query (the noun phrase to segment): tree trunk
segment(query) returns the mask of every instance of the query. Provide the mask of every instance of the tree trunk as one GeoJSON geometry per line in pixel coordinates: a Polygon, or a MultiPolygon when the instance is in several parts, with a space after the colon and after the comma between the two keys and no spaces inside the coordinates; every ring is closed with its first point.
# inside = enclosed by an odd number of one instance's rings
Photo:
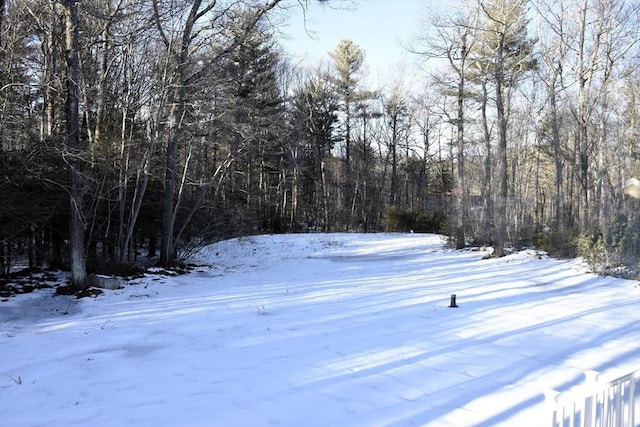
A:
{"type": "Polygon", "coordinates": [[[5,0],[0,0],[0,46],[2,42],[3,30],[3,26],[5,15],[5,0]]]}
{"type": "Polygon", "coordinates": [[[344,183],[344,209],[346,216],[346,225],[347,231],[351,231],[353,219],[353,212],[351,208],[352,204],[352,197],[354,197],[354,186],[352,183],[352,173],[351,150],[351,111],[350,107],[351,101],[348,96],[345,100],[345,170],[344,174],[345,178],[344,183]]]}
{"type": "Polygon", "coordinates": [[[466,36],[463,36],[462,43],[461,63],[458,69],[457,117],[456,121],[457,127],[457,168],[458,188],[456,202],[456,231],[455,235],[456,241],[456,248],[461,249],[466,246],[465,239],[466,187],[465,177],[464,130],[464,100],[465,78],[465,62],[467,53],[466,36]]]}
{"type": "Polygon", "coordinates": [[[565,227],[564,202],[563,185],[563,167],[558,117],[555,80],[550,87],[550,102],[551,114],[552,136],[554,152],[555,171],[556,175],[555,177],[556,199],[555,228],[558,232],[562,232],[565,227]]]}
{"type": "MultiPolygon", "coordinates": [[[[504,68],[503,59],[499,58],[496,65],[495,78],[496,109],[498,125],[498,148],[497,157],[498,193],[496,199],[496,228],[494,246],[494,256],[500,257],[505,255],[505,246],[507,225],[506,218],[508,191],[507,145],[507,121],[505,109],[504,90],[505,86],[504,81],[504,68]]],[[[500,34],[500,56],[504,49],[504,34],[500,34]]]]}
{"type": "Polygon", "coordinates": [[[66,150],[69,157],[70,175],[70,241],[71,277],[72,285],[79,290],[87,287],[86,259],[84,237],[85,233],[85,226],[83,218],[82,162],[80,158],[80,145],[79,134],[80,130],[79,113],[78,83],[79,73],[79,62],[78,58],[79,40],[78,17],[76,0],[68,0],[64,2],[65,22],[65,31],[66,79],[67,90],[65,107],[66,123],[66,150]]]}
{"type": "Polygon", "coordinates": [[[174,261],[175,247],[174,235],[175,219],[174,199],[176,192],[176,171],[179,141],[182,134],[182,119],[184,111],[185,94],[187,82],[186,69],[190,46],[192,29],[196,22],[201,1],[195,0],[182,33],[182,42],[177,52],[172,52],[173,47],[169,40],[165,41],[169,55],[175,55],[175,62],[176,66],[174,87],[170,95],[168,103],[171,107],[168,120],[168,135],[165,166],[165,181],[162,209],[161,244],[160,255],[160,265],[168,266],[174,261]]]}
{"type": "Polygon", "coordinates": [[[50,0],[50,7],[52,11],[51,16],[50,29],[47,34],[46,41],[42,46],[43,52],[43,70],[42,70],[44,89],[44,95],[43,104],[44,102],[41,136],[43,140],[49,138],[53,135],[56,108],[55,107],[55,99],[56,87],[53,82],[57,67],[56,61],[57,57],[55,53],[55,41],[56,37],[54,29],[55,16],[54,12],[56,3],[50,0]]]}
{"type": "Polygon", "coordinates": [[[174,237],[174,203],[176,184],[176,175],[177,157],[180,132],[180,125],[184,104],[182,85],[179,83],[173,96],[171,112],[169,118],[169,136],[166,153],[165,176],[165,184],[162,209],[162,231],[161,242],[160,265],[169,266],[173,260],[175,248],[174,237]]]}
{"type": "Polygon", "coordinates": [[[481,222],[484,229],[483,239],[486,240],[493,234],[494,225],[494,211],[492,185],[492,160],[491,137],[488,122],[487,110],[488,96],[487,83],[483,81],[482,84],[483,95],[481,105],[481,110],[483,134],[483,138],[486,149],[484,164],[484,173],[482,189],[483,203],[483,218],[481,222]]]}
{"type": "Polygon", "coordinates": [[[397,203],[397,166],[398,162],[397,153],[397,136],[398,132],[397,127],[398,122],[397,117],[397,112],[392,117],[392,125],[391,132],[392,130],[391,141],[391,185],[390,204],[395,207],[397,203]]]}

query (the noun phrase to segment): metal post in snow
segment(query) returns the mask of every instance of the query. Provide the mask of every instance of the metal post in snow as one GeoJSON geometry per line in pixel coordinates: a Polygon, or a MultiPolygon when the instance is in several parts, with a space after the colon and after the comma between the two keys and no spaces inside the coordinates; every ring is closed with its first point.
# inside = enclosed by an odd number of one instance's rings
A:
{"type": "Polygon", "coordinates": [[[456,294],[451,294],[451,298],[449,308],[458,308],[458,305],[456,303],[456,294]]]}

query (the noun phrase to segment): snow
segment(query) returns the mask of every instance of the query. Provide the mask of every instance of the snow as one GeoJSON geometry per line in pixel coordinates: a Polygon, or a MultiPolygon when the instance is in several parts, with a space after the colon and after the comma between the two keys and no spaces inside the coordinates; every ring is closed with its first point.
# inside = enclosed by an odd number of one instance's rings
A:
{"type": "Polygon", "coordinates": [[[196,262],[200,265],[191,274],[176,276],[147,275],[121,290],[108,291],[95,298],[53,297],[50,288],[0,301],[0,426],[512,426],[546,426],[551,422],[543,394],[551,389],[567,393],[584,387],[586,371],[594,370],[610,380],[640,367],[640,286],[637,282],[587,274],[579,260],[553,260],[532,249],[501,258],[482,259],[485,252],[446,250],[442,236],[417,234],[311,234],[256,236],[220,242],[201,251],[196,262]],[[457,295],[458,308],[448,308],[451,293],[457,295]]]}

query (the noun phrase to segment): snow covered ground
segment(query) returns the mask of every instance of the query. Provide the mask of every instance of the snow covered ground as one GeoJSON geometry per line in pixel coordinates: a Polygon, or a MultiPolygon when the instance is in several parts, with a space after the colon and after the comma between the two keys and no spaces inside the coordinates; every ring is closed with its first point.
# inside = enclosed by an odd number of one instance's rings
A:
{"type": "Polygon", "coordinates": [[[42,290],[0,301],[0,426],[319,426],[548,426],[550,420],[543,394],[546,390],[570,391],[584,386],[586,369],[600,371],[603,378],[613,378],[640,367],[640,286],[637,282],[586,274],[577,260],[557,261],[531,250],[502,258],[482,260],[483,252],[446,250],[440,236],[413,234],[309,234],[262,236],[230,240],[205,248],[198,261],[203,265],[188,275],[173,277],[149,275],[120,290],[108,291],[96,298],[52,297],[53,290],[42,290]],[[460,308],[447,308],[454,292],[460,308]]]}

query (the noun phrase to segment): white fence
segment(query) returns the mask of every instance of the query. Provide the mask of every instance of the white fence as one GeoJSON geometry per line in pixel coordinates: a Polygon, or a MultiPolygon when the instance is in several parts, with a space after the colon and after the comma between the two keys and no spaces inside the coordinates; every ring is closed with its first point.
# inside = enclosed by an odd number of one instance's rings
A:
{"type": "Polygon", "coordinates": [[[582,393],[565,393],[561,394],[554,391],[547,393],[546,398],[551,405],[552,419],[551,427],[640,427],[640,369],[609,382],[598,382],[598,372],[590,371],[585,373],[587,384],[582,393]]]}

